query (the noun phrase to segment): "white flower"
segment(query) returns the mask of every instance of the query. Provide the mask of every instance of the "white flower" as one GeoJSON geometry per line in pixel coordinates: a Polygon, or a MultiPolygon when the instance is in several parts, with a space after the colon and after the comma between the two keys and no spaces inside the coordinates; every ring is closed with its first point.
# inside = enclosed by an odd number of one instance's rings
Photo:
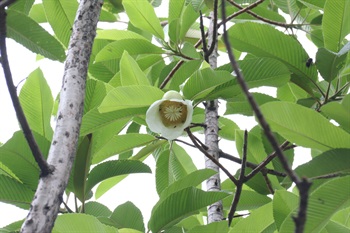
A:
{"type": "Polygon", "coordinates": [[[146,122],[151,131],[156,133],[160,133],[163,137],[169,140],[173,140],[182,135],[185,128],[189,126],[192,120],[193,108],[191,100],[183,100],[182,95],[175,91],[169,91],[164,94],[162,99],[154,102],[149,108],[146,113],[146,122]]]}

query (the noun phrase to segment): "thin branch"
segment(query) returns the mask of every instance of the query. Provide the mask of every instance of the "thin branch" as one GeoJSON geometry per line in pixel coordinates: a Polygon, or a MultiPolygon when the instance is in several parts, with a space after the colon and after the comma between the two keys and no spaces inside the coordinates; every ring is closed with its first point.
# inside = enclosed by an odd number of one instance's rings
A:
{"type": "MultiPolygon", "coordinates": [[[[253,177],[258,173],[264,169],[267,165],[269,163],[274,159],[277,155],[276,151],[271,154],[263,161],[253,170],[246,176],[247,180],[251,179],[253,177]]],[[[289,142],[290,141],[286,141],[279,147],[282,151],[287,145],[288,147],[289,142]]]]}
{"type": "MultiPolygon", "coordinates": [[[[213,25],[213,35],[212,42],[209,48],[209,49],[204,50],[205,60],[208,61],[209,61],[209,57],[213,52],[217,42],[217,29],[218,9],[218,0],[214,0],[214,11],[213,9],[214,14],[213,25]]],[[[205,37],[201,39],[205,40],[205,37]]]]}
{"type": "Polygon", "coordinates": [[[184,60],[180,60],[174,67],[170,72],[168,75],[161,84],[159,88],[162,89],[164,88],[174,75],[179,68],[181,67],[184,62],[184,60]]]}
{"type": "MultiPolygon", "coordinates": [[[[239,11],[230,16],[227,17],[227,20],[229,20],[235,17],[236,17],[238,12],[242,12],[239,14],[245,13],[249,14],[254,17],[264,22],[274,25],[286,28],[294,27],[299,26],[306,25],[304,24],[288,24],[276,21],[271,20],[263,17],[249,10],[250,9],[257,6],[257,5],[250,7],[251,5],[247,6],[251,8],[247,9],[234,2],[233,0],[227,0],[229,3],[243,11],[244,12],[239,11]]],[[[263,2],[264,0],[260,1],[258,1],[253,4],[259,3],[257,4],[259,4],[263,2]]],[[[222,24],[223,22],[219,23],[222,24]]]]}
{"type": "Polygon", "coordinates": [[[345,176],[350,175],[349,173],[348,173],[336,172],[338,173],[334,173],[323,175],[310,178],[310,180],[325,179],[327,179],[332,178],[345,176]]]}
{"type": "Polygon", "coordinates": [[[204,30],[204,26],[202,13],[200,10],[200,26],[201,36],[201,40],[203,45],[203,49],[202,47],[204,54],[207,54],[208,49],[207,51],[206,36],[207,36],[204,30]]]}
{"type": "Polygon", "coordinates": [[[243,150],[242,157],[242,161],[240,173],[238,181],[238,184],[236,185],[236,189],[235,193],[231,206],[228,216],[228,224],[230,227],[234,214],[236,211],[240,198],[242,192],[242,188],[245,181],[245,172],[247,157],[247,147],[248,141],[247,143],[248,138],[248,134],[247,130],[245,130],[244,135],[243,150]]]}
{"type": "Polygon", "coordinates": [[[273,194],[274,194],[274,190],[272,186],[271,182],[267,175],[267,173],[263,172],[261,172],[263,177],[268,189],[269,189],[270,193],[273,194]]]}
{"type": "MultiPolygon", "coordinates": [[[[224,23],[223,36],[224,42],[227,50],[230,63],[233,69],[236,73],[236,76],[239,83],[243,92],[247,98],[249,103],[253,110],[259,123],[263,129],[265,134],[279,158],[284,169],[293,182],[294,182],[299,190],[300,198],[299,209],[297,217],[294,219],[296,227],[295,233],[301,233],[303,232],[306,220],[306,212],[308,200],[308,191],[311,185],[311,183],[306,179],[300,179],[296,173],[292,169],[289,165],[287,159],[284,155],[267,122],[262,114],[258,105],[253,97],[250,92],[236,61],[233,53],[231,47],[226,30],[226,24],[224,23]]],[[[225,5],[225,0],[222,0],[222,18],[225,23],[226,18],[225,5]]]]}
{"type": "Polygon", "coordinates": [[[189,128],[186,128],[185,130],[187,133],[189,137],[194,144],[201,152],[221,169],[230,179],[236,186],[237,184],[237,179],[233,176],[231,174],[224,166],[220,163],[211,155],[198,143],[196,138],[192,133],[189,128]]]}
{"type": "Polygon", "coordinates": [[[4,8],[10,5],[16,1],[17,0],[4,0],[0,2],[0,8],[4,8]]]}
{"type": "MultiPolygon", "coordinates": [[[[42,154],[36,142],[31,130],[19,101],[17,94],[15,85],[14,85],[10,68],[7,54],[6,41],[6,13],[4,8],[0,8],[0,39],[1,61],[7,85],[12,101],[17,117],[23,131],[25,137],[35,159],[39,167],[41,172],[40,176],[44,177],[53,172],[54,168],[47,163],[42,154]]],[[[14,1],[6,1],[1,4],[2,7],[7,6],[5,3],[10,3],[14,1]]]]}

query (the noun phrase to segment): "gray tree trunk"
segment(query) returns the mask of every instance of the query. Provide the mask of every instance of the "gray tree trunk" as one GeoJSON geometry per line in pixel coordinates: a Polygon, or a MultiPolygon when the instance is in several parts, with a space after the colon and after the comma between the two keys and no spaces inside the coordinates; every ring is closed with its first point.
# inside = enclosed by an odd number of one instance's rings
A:
{"type": "MultiPolygon", "coordinates": [[[[206,105],[205,114],[205,121],[206,125],[205,136],[205,144],[208,148],[207,152],[212,155],[215,159],[219,160],[219,156],[218,133],[219,129],[218,124],[218,100],[208,101],[206,105]]],[[[209,178],[206,182],[207,190],[210,191],[221,191],[221,184],[219,171],[219,167],[206,157],[205,158],[205,167],[210,168],[218,172],[217,174],[209,178]]],[[[208,207],[208,223],[219,221],[223,220],[223,211],[222,200],[214,203],[208,207]]],[[[210,22],[208,34],[208,48],[212,43],[214,33],[218,33],[214,29],[213,25],[214,23],[214,13],[211,11],[210,16],[211,21],[210,22]]],[[[209,63],[212,69],[215,69],[217,66],[217,39],[215,42],[215,47],[212,53],[209,57],[209,63]]]]}
{"type": "Polygon", "coordinates": [[[39,183],[28,214],[21,228],[21,232],[32,233],[37,232],[44,233],[51,232],[59,210],[60,205],[62,201],[62,197],[68,182],[69,176],[75,157],[80,128],[84,105],[85,88],[88,66],[94,38],[96,34],[96,28],[100,13],[103,0],[81,0],[74,23],[66,60],[57,118],[56,127],[53,137],[48,157],[48,163],[55,168],[54,172],[45,177],[40,178],[39,183]]]}

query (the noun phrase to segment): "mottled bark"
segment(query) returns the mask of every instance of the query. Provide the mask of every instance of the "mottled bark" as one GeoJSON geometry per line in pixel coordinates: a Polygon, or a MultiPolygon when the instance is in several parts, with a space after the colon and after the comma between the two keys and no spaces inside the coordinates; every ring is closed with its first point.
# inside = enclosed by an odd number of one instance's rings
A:
{"type": "Polygon", "coordinates": [[[66,60],[57,118],[56,128],[53,137],[48,157],[48,163],[54,167],[54,172],[40,179],[29,213],[22,226],[21,232],[26,232],[30,233],[37,232],[51,232],[59,210],[60,205],[62,201],[62,197],[68,182],[69,176],[75,157],[80,128],[84,104],[85,88],[88,66],[94,38],[96,34],[96,28],[103,0],[81,0],[73,27],[68,53],[66,60]]]}
{"type": "MultiPolygon", "coordinates": [[[[219,129],[218,124],[218,100],[210,101],[206,102],[205,119],[206,126],[205,135],[205,144],[208,148],[207,152],[211,155],[218,160],[219,158],[218,133],[219,129]]],[[[217,174],[209,178],[206,183],[207,189],[209,191],[221,191],[221,184],[219,171],[219,167],[206,157],[205,158],[205,167],[210,168],[218,172],[217,174]]],[[[223,220],[223,209],[222,202],[220,201],[214,203],[208,207],[208,223],[219,221],[223,220]]],[[[210,22],[208,34],[208,47],[210,47],[214,38],[217,38],[217,36],[214,37],[213,34],[218,32],[214,28],[214,12],[210,12],[210,17],[211,21],[210,22]]],[[[217,66],[217,39],[214,40],[215,46],[213,52],[209,56],[209,63],[212,69],[215,69],[217,66]]]]}

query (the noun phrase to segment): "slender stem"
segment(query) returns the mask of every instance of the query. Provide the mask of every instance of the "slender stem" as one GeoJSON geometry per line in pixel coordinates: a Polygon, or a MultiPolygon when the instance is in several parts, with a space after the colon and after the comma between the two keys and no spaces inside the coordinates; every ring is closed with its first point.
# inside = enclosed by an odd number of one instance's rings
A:
{"type": "MultiPolygon", "coordinates": [[[[213,14],[214,19],[212,20],[213,22],[213,32],[214,32],[212,36],[212,42],[209,48],[205,53],[205,60],[207,61],[209,60],[209,56],[212,54],[217,43],[217,28],[218,10],[218,0],[214,0],[214,11],[213,9],[214,14],[213,14]]],[[[202,39],[205,40],[205,38],[202,39]]]]}
{"type": "MultiPolygon", "coordinates": [[[[40,169],[41,173],[41,177],[44,177],[53,172],[54,168],[47,163],[42,154],[36,142],[22,108],[19,99],[17,95],[16,88],[13,82],[12,75],[10,68],[7,54],[6,41],[6,13],[4,8],[0,8],[0,41],[1,59],[1,63],[3,67],[4,74],[11,99],[19,122],[23,131],[25,137],[35,159],[40,169]]],[[[1,2],[4,3],[0,6],[4,7],[5,2],[1,2]]],[[[14,2],[12,1],[5,1],[8,2],[14,2]]]]}
{"type": "Polygon", "coordinates": [[[208,49],[207,51],[206,36],[206,34],[204,30],[204,26],[202,13],[200,10],[200,26],[201,36],[201,40],[203,45],[203,49],[202,47],[204,54],[207,54],[208,49]]]}
{"type": "Polygon", "coordinates": [[[184,60],[180,60],[174,67],[168,75],[161,84],[159,88],[162,89],[164,88],[174,75],[179,68],[181,67],[184,62],[184,60]]]}

